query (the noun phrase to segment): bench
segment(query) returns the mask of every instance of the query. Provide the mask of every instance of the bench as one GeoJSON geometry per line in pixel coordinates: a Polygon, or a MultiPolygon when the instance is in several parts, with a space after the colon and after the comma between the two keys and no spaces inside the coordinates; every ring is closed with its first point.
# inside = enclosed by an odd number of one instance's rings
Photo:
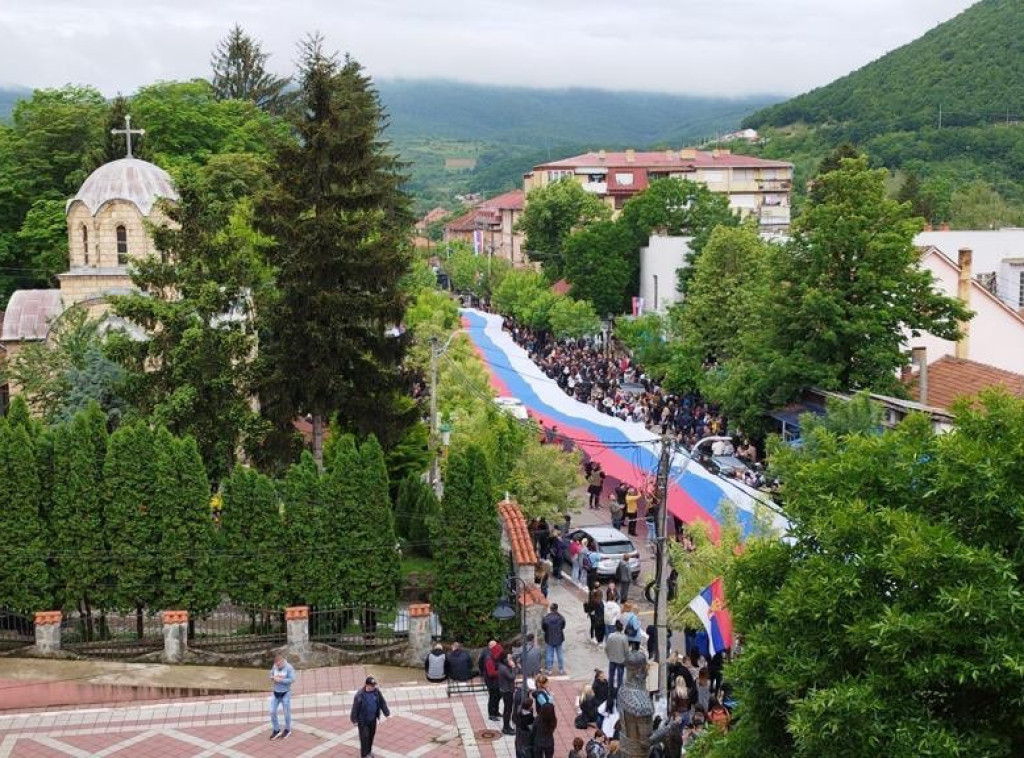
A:
{"type": "Polygon", "coordinates": [[[459,681],[448,679],[446,683],[446,691],[449,698],[455,695],[460,695],[487,692],[487,688],[482,678],[474,677],[467,681],[459,681]]]}

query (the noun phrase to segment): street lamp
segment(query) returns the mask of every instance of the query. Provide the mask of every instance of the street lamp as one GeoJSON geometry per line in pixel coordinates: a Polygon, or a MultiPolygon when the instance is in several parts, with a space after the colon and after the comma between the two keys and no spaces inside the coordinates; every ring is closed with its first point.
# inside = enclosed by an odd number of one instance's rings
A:
{"type": "MultiPolygon", "coordinates": [[[[658,692],[667,699],[668,694],[667,687],[667,583],[669,572],[669,552],[667,548],[668,489],[666,486],[659,513],[658,554],[658,564],[657,571],[658,587],[656,599],[656,617],[658,656],[658,692]]],[[[685,458],[678,480],[682,480],[694,456],[699,454],[700,449],[704,444],[722,441],[732,441],[728,436],[707,436],[697,441],[685,458]]],[[[666,439],[662,444],[668,444],[666,439]]]]}
{"type": "Polygon", "coordinates": [[[520,620],[520,632],[522,647],[520,655],[521,691],[520,703],[524,701],[527,693],[527,685],[526,676],[522,669],[522,665],[529,647],[525,605],[527,593],[527,586],[525,580],[516,576],[510,576],[507,580],[507,588],[512,596],[511,600],[507,595],[500,600],[492,615],[497,620],[507,622],[512,620],[519,616],[520,620]],[[522,595],[522,601],[518,600],[520,591],[522,595]]]}

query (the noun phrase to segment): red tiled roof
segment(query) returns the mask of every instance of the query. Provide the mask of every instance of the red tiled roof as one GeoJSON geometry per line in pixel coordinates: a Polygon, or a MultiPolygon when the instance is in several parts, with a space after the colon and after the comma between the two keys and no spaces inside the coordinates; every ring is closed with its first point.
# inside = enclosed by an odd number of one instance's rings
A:
{"type": "MultiPolygon", "coordinates": [[[[951,356],[944,356],[928,366],[928,388],[927,405],[948,410],[959,397],[974,397],[984,390],[996,387],[1004,387],[1010,394],[1024,398],[1024,376],[988,365],[969,360],[956,358],[951,356]]],[[[917,400],[919,396],[918,380],[916,377],[910,388],[912,397],[917,400]]]]}
{"type": "Polygon", "coordinates": [[[522,189],[517,189],[502,194],[484,201],[478,207],[483,208],[492,208],[500,210],[522,210],[525,205],[525,195],[522,189]]]}
{"type": "Polygon", "coordinates": [[[536,166],[534,170],[592,167],[602,167],[624,169],[633,168],[660,169],[677,168],[681,169],[726,167],[749,168],[793,168],[792,163],[764,159],[743,155],[721,152],[694,151],[694,158],[682,158],[679,150],[669,151],[635,152],[630,161],[626,152],[606,152],[603,158],[599,152],[592,152],[536,166]]]}
{"type": "Polygon", "coordinates": [[[445,231],[450,232],[469,232],[476,229],[477,210],[474,209],[456,218],[445,225],[445,231]]]}
{"type": "Polygon", "coordinates": [[[513,560],[517,566],[528,565],[534,565],[539,561],[534,549],[532,539],[529,533],[525,519],[518,505],[510,500],[498,503],[498,511],[511,548],[513,560]]]}
{"type": "Polygon", "coordinates": [[[568,295],[571,289],[571,285],[564,277],[553,284],[550,289],[555,295],[568,295]]]}

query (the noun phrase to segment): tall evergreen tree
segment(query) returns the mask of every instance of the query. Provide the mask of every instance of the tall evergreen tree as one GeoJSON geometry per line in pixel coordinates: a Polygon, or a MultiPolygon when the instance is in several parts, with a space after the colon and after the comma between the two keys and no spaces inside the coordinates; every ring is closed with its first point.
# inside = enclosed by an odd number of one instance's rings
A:
{"type": "Polygon", "coordinates": [[[445,488],[435,550],[437,565],[437,587],[431,598],[447,633],[470,644],[483,644],[496,628],[492,613],[504,591],[506,568],[500,545],[500,533],[486,455],[478,445],[470,444],[463,450],[456,450],[451,453],[445,479],[445,488]],[[458,534],[450,531],[458,524],[458,534]]]}
{"type": "Polygon", "coordinates": [[[285,514],[285,531],[296,548],[286,564],[289,592],[287,604],[329,605],[333,592],[334,567],[328,549],[328,538],[330,527],[324,505],[324,491],[320,473],[311,455],[304,451],[299,462],[289,469],[281,485],[285,514]]]}
{"type": "MultiPolygon", "coordinates": [[[[201,614],[215,608],[219,598],[218,577],[221,568],[214,559],[214,536],[210,505],[210,487],[196,441],[190,437],[175,440],[168,434],[159,434],[157,456],[167,459],[160,467],[160,475],[172,474],[174,480],[160,484],[175,494],[168,501],[169,508],[160,513],[161,607],[187,609],[193,614],[201,614]]],[[[269,488],[271,505],[276,509],[276,500],[269,482],[263,482],[259,495],[269,488]]],[[[262,543],[262,550],[273,549],[272,544],[262,543]]]]}
{"type": "Polygon", "coordinates": [[[263,392],[274,396],[285,416],[312,415],[314,458],[322,465],[324,420],[337,411],[342,426],[362,434],[374,433],[389,447],[415,418],[415,410],[398,402],[399,368],[407,340],[392,333],[404,316],[405,297],[399,283],[411,264],[407,238],[412,215],[400,165],[379,136],[386,122],[378,94],[357,62],[348,56],[341,62],[324,52],[322,38],[312,37],[302,47],[300,106],[292,124],[295,138],[280,145],[272,171],[272,185],[257,213],[261,229],[277,241],[268,257],[275,267],[279,296],[273,306],[263,311],[265,338],[261,334],[260,359],[263,392]]]}
{"type": "Polygon", "coordinates": [[[58,585],[58,599],[64,607],[77,608],[85,619],[85,633],[90,639],[94,633],[92,611],[101,604],[105,589],[104,582],[108,575],[105,551],[102,501],[104,496],[103,465],[105,460],[107,436],[104,415],[96,405],[76,415],[68,426],[60,428],[55,436],[54,452],[53,509],[51,515],[52,546],[56,556],[55,573],[58,585]]]}
{"type": "Polygon", "coordinates": [[[277,77],[266,70],[266,63],[270,55],[262,51],[260,42],[245,32],[239,24],[235,24],[224,39],[220,41],[211,57],[211,65],[213,72],[212,85],[217,99],[249,100],[262,109],[273,112],[281,112],[292,99],[284,92],[291,79],[284,77],[277,77]]]}
{"type": "Polygon", "coordinates": [[[214,192],[198,175],[189,173],[178,182],[179,204],[167,210],[174,226],[155,228],[154,241],[162,254],[133,264],[132,278],[140,292],[111,298],[114,312],[146,330],[150,338],[141,341],[113,333],[108,340],[111,354],[128,370],[124,392],[143,411],[151,414],[174,434],[195,437],[212,481],[227,475],[234,463],[237,451],[255,425],[248,380],[248,366],[256,345],[253,305],[265,282],[265,270],[259,250],[262,240],[250,231],[244,205],[210,200],[214,192]]]}
{"type": "Polygon", "coordinates": [[[375,437],[371,436],[359,446],[359,470],[362,483],[361,499],[346,525],[345,533],[349,549],[360,557],[350,580],[353,601],[359,605],[389,607],[396,601],[399,582],[399,557],[394,525],[394,516],[389,494],[389,484],[384,453],[375,437]]]}
{"type": "Polygon", "coordinates": [[[108,605],[113,608],[136,611],[136,636],[143,636],[145,608],[153,608],[157,597],[158,582],[160,526],[154,506],[155,485],[157,473],[153,435],[148,426],[141,424],[128,424],[120,427],[110,436],[104,469],[105,498],[103,508],[109,572],[112,582],[107,598],[108,605]]]}
{"type": "Polygon", "coordinates": [[[3,560],[0,560],[0,606],[29,614],[35,611],[49,609],[51,601],[48,562],[49,543],[40,509],[38,478],[32,441],[23,426],[13,426],[0,420],[0,475],[4,483],[0,490],[0,522],[9,538],[6,542],[3,560]]]}
{"type": "Polygon", "coordinates": [[[267,608],[278,606],[284,593],[282,567],[299,548],[283,528],[278,499],[273,483],[265,476],[251,469],[238,466],[224,482],[221,491],[223,499],[219,570],[224,578],[228,594],[237,603],[267,608]]]}
{"type": "Polygon", "coordinates": [[[323,477],[324,509],[327,523],[329,527],[324,548],[331,567],[331,592],[327,600],[333,605],[346,605],[354,603],[357,592],[352,580],[359,572],[358,565],[366,546],[357,544],[350,536],[350,523],[358,517],[358,512],[364,499],[365,484],[362,476],[360,455],[353,436],[349,434],[332,436],[327,469],[323,477]]]}

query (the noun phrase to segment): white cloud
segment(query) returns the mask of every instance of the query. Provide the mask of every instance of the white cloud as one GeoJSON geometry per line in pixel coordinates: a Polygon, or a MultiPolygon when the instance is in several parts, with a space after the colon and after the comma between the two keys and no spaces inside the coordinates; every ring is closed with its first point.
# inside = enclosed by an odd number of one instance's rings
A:
{"type": "Polygon", "coordinates": [[[972,4],[973,0],[672,0],[374,0],[153,0],[132,4],[110,0],[11,0],[0,8],[0,80],[8,84],[55,86],[68,82],[93,84],[109,95],[160,79],[181,79],[207,75],[210,51],[234,21],[262,40],[275,68],[286,74],[293,66],[296,42],[308,32],[319,29],[337,49],[351,52],[376,77],[446,77],[480,82],[532,86],[582,86],[729,95],[753,93],[793,93],[822,85],[913,39],[972,4]]]}

